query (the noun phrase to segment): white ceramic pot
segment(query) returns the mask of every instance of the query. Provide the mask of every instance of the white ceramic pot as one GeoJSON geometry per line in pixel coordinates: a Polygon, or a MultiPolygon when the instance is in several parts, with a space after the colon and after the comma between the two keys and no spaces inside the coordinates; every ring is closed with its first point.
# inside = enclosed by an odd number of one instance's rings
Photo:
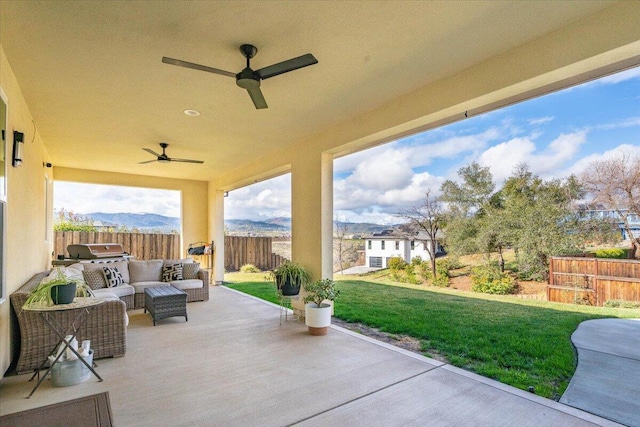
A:
{"type": "Polygon", "coordinates": [[[331,305],[324,303],[319,307],[314,303],[307,303],[305,306],[305,323],[308,327],[311,335],[326,335],[330,324],[331,324],[331,311],[332,313],[331,305]]]}

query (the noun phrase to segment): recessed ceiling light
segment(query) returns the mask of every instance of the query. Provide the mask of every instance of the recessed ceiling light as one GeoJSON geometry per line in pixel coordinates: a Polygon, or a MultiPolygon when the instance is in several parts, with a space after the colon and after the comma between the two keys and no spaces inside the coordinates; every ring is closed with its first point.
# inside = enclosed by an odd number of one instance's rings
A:
{"type": "Polygon", "coordinates": [[[189,109],[185,110],[184,109],[184,114],[195,117],[200,115],[200,112],[196,110],[192,110],[189,109]]]}

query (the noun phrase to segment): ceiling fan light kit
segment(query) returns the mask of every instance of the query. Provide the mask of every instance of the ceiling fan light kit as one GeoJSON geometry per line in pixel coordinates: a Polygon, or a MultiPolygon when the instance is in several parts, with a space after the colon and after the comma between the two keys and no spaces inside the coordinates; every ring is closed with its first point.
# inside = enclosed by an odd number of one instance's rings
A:
{"type": "Polygon", "coordinates": [[[262,80],[318,63],[317,59],[311,54],[307,54],[265,67],[254,71],[250,66],[250,60],[259,52],[255,46],[248,44],[244,44],[240,46],[241,53],[246,59],[246,67],[237,74],[230,72],[198,64],[167,57],[162,57],[162,62],[170,65],[174,65],[236,78],[236,84],[247,91],[254,104],[256,109],[262,109],[269,108],[260,88],[261,80],[262,80]]]}

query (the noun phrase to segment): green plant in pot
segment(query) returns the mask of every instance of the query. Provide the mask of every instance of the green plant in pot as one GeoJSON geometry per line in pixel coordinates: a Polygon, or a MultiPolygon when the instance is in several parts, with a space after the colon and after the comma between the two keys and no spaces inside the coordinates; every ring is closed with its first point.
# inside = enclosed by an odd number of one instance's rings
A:
{"type": "Polygon", "coordinates": [[[328,328],[331,323],[332,305],[324,301],[333,301],[339,296],[340,292],[335,287],[335,282],[330,279],[324,279],[305,285],[304,289],[306,294],[303,300],[305,304],[305,322],[311,335],[327,335],[328,328]]]}
{"type": "Polygon", "coordinates": [[[56,269],[57,273],[53,279],[42,282],[31,290],[30,294],[25,302],[24,306],[39,305],[49,306],[55,304],[67,304],[73,302],[73,298],[77,296],[86,296],[90,293],[90,289],[84,281],[66,277],[61,269],[56,269]]]}
{"type": "Polygon", "coordinates": [[[311,274],[305,267],[300,264],[291,261],[287,261],[272,271],[271,275],[279,291],[286,296],[294,296],[299,294],[301,287],[309,283],[311,279],[311,274]]]}

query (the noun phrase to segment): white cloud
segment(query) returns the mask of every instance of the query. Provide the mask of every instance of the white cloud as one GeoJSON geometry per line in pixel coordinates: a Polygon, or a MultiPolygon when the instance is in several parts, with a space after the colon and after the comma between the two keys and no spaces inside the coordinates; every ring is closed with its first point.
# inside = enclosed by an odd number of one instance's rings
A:
{"type": "Polygon", "coordinates": [[[268,180],[234,190],[229,192],[225,200],[225,218],[230,219],[246,219],[259,220],[265,218],[271,218],[276,216],[291,217],[291,174],[285,174],[268,180]]]}
{"type": "Polygon", "coordinates": [[[600,130],[612,130],[622,128],[632,127],[636,126],[640,126],[640,117],[632,117],[630,118],[622,119],[612,123],[609,123],[596,126],[595,129],[600,130]]]}
{"type": "Polygon", "coordinates": [[[609,159],[613,158],[625,153],[635,156],[640,156],[640,146],[626,144],[622,144],[609,150],[599,153],[595,153],[584,157],[577,161],[569,168],[565,171],[563,176],[568,176],[572,174],[579,176],[592,162],[609,159]]]}
{"type": "Polygon", "coordinates": [[[544,124],[550,122],[554,120],[554,117],[552,116],[545,116],[547,117],[542,117],[528,120],[529,125],[537,125],[544,124]]]}
{"type": "Polygon", "coordinates": [[[380,155],[374,156],[363,160],[355,169],[353,173],[348,179],[352,183],[364,189],[375,189],[382,191],[405,186],[410,183],[413,173],[408,157],[410,153],[409,150],[401,149],[397,150],[388,150],[380,155]]]}
{"type": "Polygon", "coordinates": [[[58,210],[63,209],[80,214],[99,212],[116,213],[120,212],[131,213],[153,213],[173,217],[180,217],[181,203],[179,191],[103,185],[56,181],[54,185],[54,209],[58,210]]]}
{"type": "Polygon", "coordinates": [[[400,160],[406,161],[411,168],[428,165],[437,159],[453,159],[465,153],[476,153],[486,147],[488,143],[499,139],[507,131],[511,132],[515,130],[509,121],[504,121],[500,127],[493,126],[477,134],[449,136],[447,131],[447,138],[433,143],[427,142],[425,134],[420,134],[356,153],[336,159],[334,163],[334,173],[354,171],[365,162],[375,163],[379,161],[400,160]]]}
{"type": "Polygon", "coordinates": [[[562,168],[576,156],[581,146],[586,140],[587,130],[581,131],[560,135],[543,150],[537,153],[536,145],[533,141],[534,137],[516,138],[494,146],[488,149],[479,156],[478,161],[481,165],[489,167],[496,182],[500,183],[510,176],[517,165],[525,162],[533,173],[544,176],[557,176],[558,170],[562,168]]]}

